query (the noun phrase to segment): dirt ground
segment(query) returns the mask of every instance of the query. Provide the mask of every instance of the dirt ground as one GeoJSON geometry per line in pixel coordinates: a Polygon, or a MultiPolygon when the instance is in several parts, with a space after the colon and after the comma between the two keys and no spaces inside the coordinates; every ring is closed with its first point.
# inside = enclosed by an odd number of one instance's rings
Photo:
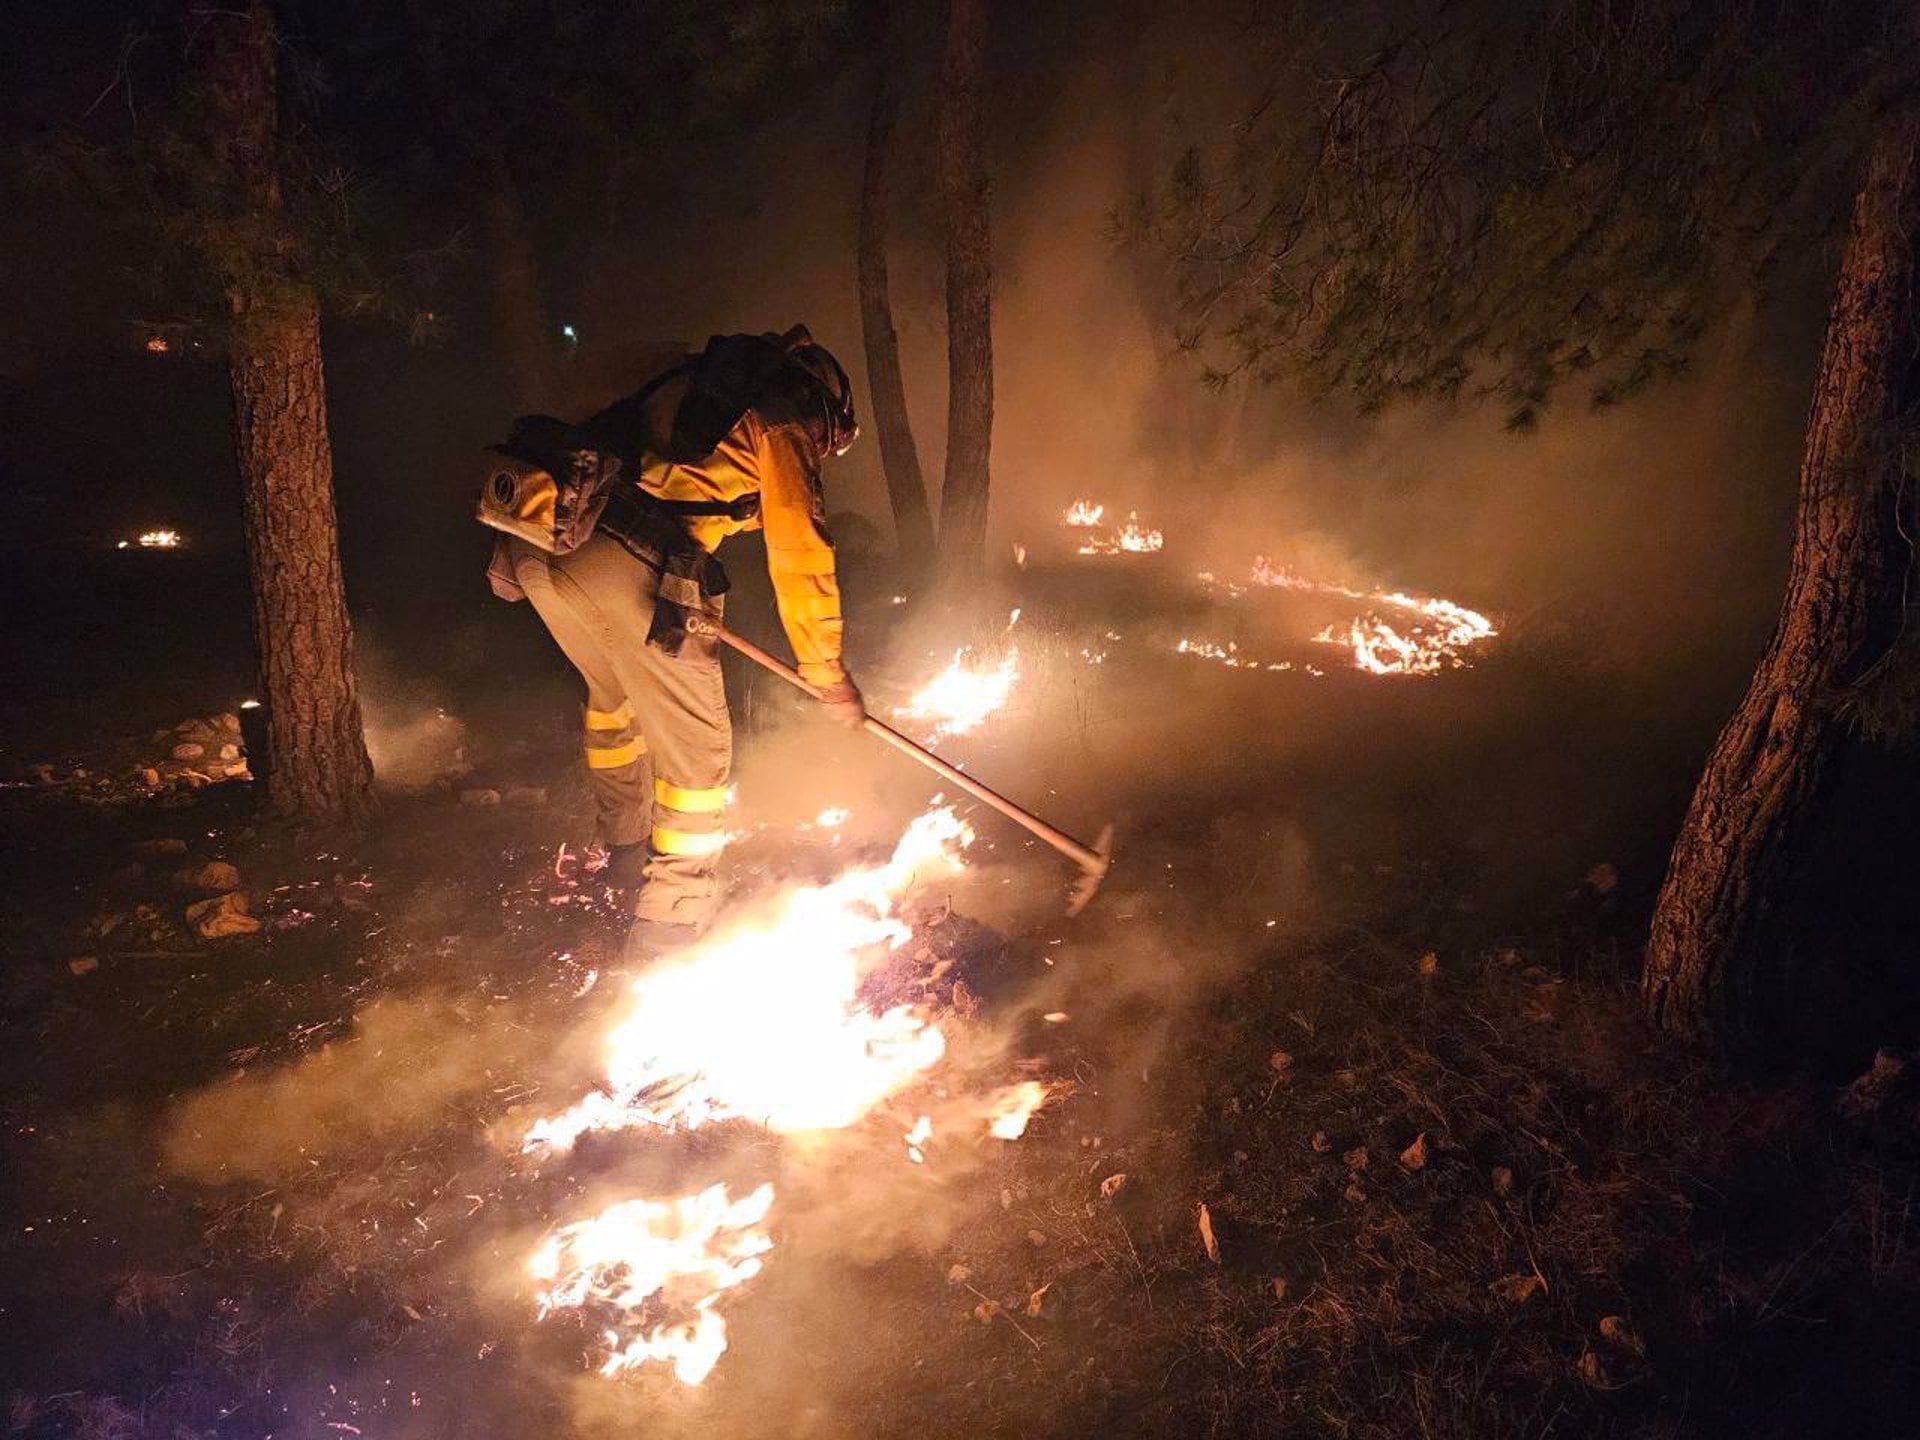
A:
{"type": "MultiPolygon", "coordinates": [[[[907,1165],[898,1140],[912,1097],[823,1145],[789,1144],[738,1122],[675,1137],[600,1136],[557,1162],[518,1153],[526,1123],[581,1096],[622,993],[618,907],[567,867],[590,833],[564,675],[534,668],[523,685],[473,688],[421,722],[456,725],[469,775],[390,796],[380,823],[358,838],[303,836],[260,821],[246,781],[151,789],[124,780],[156,725],[227,710],[235,686],[155,647],[165,678],[105,665],[66,744],[23,725],[6,749],[4,943],[4,1376],[13,1433],[27,1437],[1022,1436],[1914,1435],[1917,1139],[1908,1075],[1737,1078],[1663,1044],[1639,1025],[1630,992],[1661,853],[1716,712],[1696,688],[1626,681],[1554,639],[1518,634],[1474,668],[1423,680],[1226,671],[1161,644],[1193,614],[1137,609],[1096,667],[1082,653],[1101,595],[1034,579],[1022,641],[1026,677],[1007,716],[953,746],[973,769],[1086,832],[1115,821],[1119,861],[1085,916],[1058,913],[1059,863],[983,814],[975,875],[922,911],[916,939],[869,981],[872,999],[933,1004],[961,1039],[1053,1093],[1021,1141],[954,1141],[907,1165]],[[571,1316],[536,1319],[525,1258],[545,1230],[591,1201],[717,1177],[775,1179],[786,1196],[767,1270],[724,1303],[733,1345],[705,1386],[593,1374],[597,1335],[571,1316]],[[258,932],[202,940],[183,921],[207,861],[234,865],[258,932]]],[[[745,703],[737,882],[752,894],[880,852],[931,793],[918,775],[821,730],[757,687],[745,703]],[[827,803],[855,810],[844,833],[804,826],[827,803]]]]}

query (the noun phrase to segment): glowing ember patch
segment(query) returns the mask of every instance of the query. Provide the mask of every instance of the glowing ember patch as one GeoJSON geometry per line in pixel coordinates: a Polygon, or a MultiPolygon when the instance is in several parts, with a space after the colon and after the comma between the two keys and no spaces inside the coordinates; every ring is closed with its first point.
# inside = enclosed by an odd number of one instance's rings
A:
{"type": "Polygon", "coordinates": [[[774,1242],[763,1227],[774,1198],[773,1186],[764,1184],[740,1200],[731,1199],[724,1185],[669,1200],[635,1199],[612,1205],[593,1218],[558,1228],[535,1252],[529,1267],[542,1286],[538,1304],[542,1318],[557,1310],[580,1309],[605,1320],[608,1353],[600,1372],[611,1377],[653,1362],[667,1363],[681,1382],[694,1387],[704,1381],[727,1348],[726,1324],[715,1308],[721,1296],[756,1276],[774,1242]]]}
{"type": "Polygon", "coordinates": [[[1032,1117],[1048,1100],[1048,1089],[1038,1081],[1025,1081],[1005,1089],[996,1096],[989,1110],[988,1131],[995,1138],[1010,1141],[1020,1138],[1024,1133],[1032,1117]]]}
{"type": "Polygon", "coordinates": [[[1009,649],[996,665],[987,667],[974,660],[970,649],[961,649],[946,668],[918,690],[897,713],[904,718],[934,725],[933,738],[970,732],[1005,705],[1019,674],[1017,649],[1009,649]]]}
{"type": "Polygon", "coordinates": [[[170,353],[171,345],[168,339],[163,335],[156,334],[148,337],[145,342],[145,348],[149,353],[158,354],[170,353]]]}
{"type": "Polygon", "coordinates": [[[850,817],[851,812],[846,808],[830,807],[819,812],[814,823],[821,828],[834,829],[845,823],[850,817]]]}
{"type": "Polygon", "coordinates": [[[1064,523],[1069,526],[1081,528],[1089,528],[1100,525],[1105,512],[1104,507],[1085,500],[1076,500],[1067,510],[1064,517],[1064,523]]]}
{"type": "Polygon", "coordinates": [[[136,542],[141,548],[158,548],[165,549],[178,548],[183,541],[178,531],[169,529],[158,529],[145,532],[139,535],[136,542]]]}

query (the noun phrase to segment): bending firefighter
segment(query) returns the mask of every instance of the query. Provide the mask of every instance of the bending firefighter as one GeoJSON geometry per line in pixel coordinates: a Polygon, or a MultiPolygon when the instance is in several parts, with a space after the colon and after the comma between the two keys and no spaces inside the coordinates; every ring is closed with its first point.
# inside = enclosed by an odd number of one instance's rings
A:
{"type": "Polygon", "coordinates": [[[716,869],[725,841],[725,806],[733,746],[715,638],[688,634],[689,615],[721,619],[726,578],[713,552],[732,533],[763,528],[779,614],[801,670],[835,720],[857,728],[866,717],[861,695],[841,664],[842,621],[833,547],[825,526],[820,471],[824,456],[843,454],[858,434],[847,376],[833,356],[799,326],[784,334],[720,336],[578,427],[542,415],[522,418],[498,448],[476,513],[502,532],[489,573],[495,592],[529,601],[586,683],[582,744],[613,879],[645,876],[635,906],[634,946],[659,946],[693,935],[711,919],[720,899],[716,869]]]}

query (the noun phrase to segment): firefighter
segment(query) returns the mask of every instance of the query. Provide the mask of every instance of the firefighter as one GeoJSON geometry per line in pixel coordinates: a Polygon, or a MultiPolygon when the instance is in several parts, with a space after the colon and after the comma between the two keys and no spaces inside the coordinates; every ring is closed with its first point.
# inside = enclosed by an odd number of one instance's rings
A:
{"type": "Polygon", "coordinates": [[[630,951],[663,949],[697,935],[717,910],[732,748],[730,721],[714,637],[686,632],[688,614],[721,619],[726,581],[713,553],[730,534],[762,529],[779,615],[803,677],[814,687],[829,718],[857,729],[867,716],[861,694],[841,662],[842,620],[834,550],[825,522],[821,461],[844,453],[858,433],[847,376],[834,357],[799,326],[783,335],[721,336],[572,430],[569,442],[617,459],[619,475],[589,536],[563,554],[503,535],[491,573],[497,592],[528,600],[585,682],[583,749],[612,880],[640,879],[630,951]]]}

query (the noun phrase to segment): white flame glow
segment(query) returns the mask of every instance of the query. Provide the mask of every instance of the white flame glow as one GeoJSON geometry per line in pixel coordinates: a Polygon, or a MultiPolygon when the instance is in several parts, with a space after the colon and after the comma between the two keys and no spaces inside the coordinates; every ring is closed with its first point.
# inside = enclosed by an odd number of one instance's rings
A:
{"type": "Polygon", "coordinates": [[[976,659],[969,648],[958,651],[948,666],[913,694],[896,713],[906,719],[934,725],[932,738],[971,732],[1007,703],[1019,674],[1017,650],[1010,648],[997,663],[988,665],[976,659]]]}
{"type": "Polygon", "coordinates": [[[159,548],[166,549],[177,548],[183,543],[180,533],[171,529],[158,529],[144,532],[137,537],[136,543],[143,548],[159,548]]]}
{"type": "Polygon", "coordinates": [[[614,1204],[590,1219],[560,1227],[534,1253],[529,1268],[542,1287],[539,1297],[540,1315],[593,1303],[610,1310],[617,1321],[604,1335],[609,1351],[600,1372],[611,1377],[655,1360],[669,1364],[682,1384],[698,1385],[709,1375],[727,1347],[725,1320],[714,1309],[721,1295],[756,1276],[774,1243],[763,1226],[775,1196],[772,1185],[762,1185],[739,1200],[730,1199],[725,1186],[716,1184],[696,1193],[670,1200],[635,1199],[614,1204]]]}
{"type": "Polygon", "coordinates": [[[1105,507],[1086,500],[1076,500],[1068,509],[1064,516],[1064,523],[1069,526],[1079,528],[1090,528],[1100,524],[1105,512],[1105,507]]]}

